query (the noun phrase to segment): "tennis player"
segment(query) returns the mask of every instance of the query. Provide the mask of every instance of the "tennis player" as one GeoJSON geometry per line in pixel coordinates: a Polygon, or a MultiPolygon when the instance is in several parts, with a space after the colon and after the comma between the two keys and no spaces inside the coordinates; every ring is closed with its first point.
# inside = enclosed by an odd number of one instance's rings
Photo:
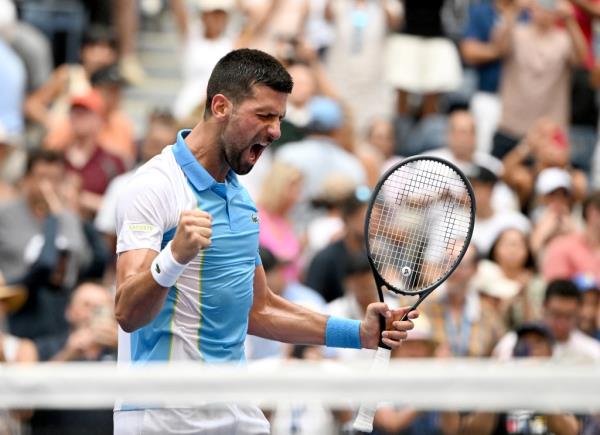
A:
{"type": "MultiPolygon", "coordinates": [[[[258,251],[259,222],[255,205],[236,177],[251,170],[265,148],[280,136],[280,121],[285,116],[286,101],[293,85],[290,75],[276,59],[258,50],[240,49],[229,53],[217,63],[208,82],[205,118],[192,129],[179,132],[175,142],[140,168],[120,198],[117,210],[117,275],[116,316],[119,323],[119,363],[142,363],[154,361],[195,360],[210,362],[244,362],[244,339],[247,333],[285,342],[353,348],[376,348],[380,336],[379,315],[387,316],[389,329],[383,332],[383,341],[392,348],[398,347],[412,325],[411,320],[399,321],[404,310],[390,310],[383,302],[370,305],[363,321],[329,317],[310,311],[276,296],[268,287],[258,251]]],[[[192,408],[164,408],[156,409],[119,403],[115,409],[115,434],[269,434],[269,424],[257,407],[213,404],[192,408]]]]}

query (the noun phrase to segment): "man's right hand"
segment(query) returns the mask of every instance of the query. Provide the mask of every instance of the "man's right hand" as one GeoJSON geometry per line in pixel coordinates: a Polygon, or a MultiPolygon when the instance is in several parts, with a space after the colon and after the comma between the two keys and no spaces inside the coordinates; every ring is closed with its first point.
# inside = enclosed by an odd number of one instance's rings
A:
{"type": "Polygon", "coordinates": [[[186,264],[192,260],[198,253],[202,249],[206,248],[211,245],[212,228],[212,218],[210,214],[199,209],[182,211],[175,235],[171,245],[172,254],[175,260],[181,264],[186,264]]]}

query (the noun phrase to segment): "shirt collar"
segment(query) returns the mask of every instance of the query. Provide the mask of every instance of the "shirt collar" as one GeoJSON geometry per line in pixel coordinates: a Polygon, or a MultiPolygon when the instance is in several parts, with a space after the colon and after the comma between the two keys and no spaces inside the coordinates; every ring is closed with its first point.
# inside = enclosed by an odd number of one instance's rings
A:
{"type": "MultiPolygon", "coordinates": [[[[194,156],[184,140],[191,131],[190,129],[185,129],[178,132],[176,142],[172,148],[175,159],[192,185],[199,191],[204,191],[214,186],[217,182],[198,161],[194,156]]],[[[236,174],[230,169],[226,177],[227,187],[238,190],[240,187],[236,174]]]]}

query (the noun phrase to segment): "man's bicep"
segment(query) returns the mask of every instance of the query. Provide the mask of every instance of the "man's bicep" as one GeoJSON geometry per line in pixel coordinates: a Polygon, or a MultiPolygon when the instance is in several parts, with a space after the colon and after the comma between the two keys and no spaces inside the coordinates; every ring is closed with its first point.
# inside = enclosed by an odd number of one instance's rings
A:
{"type": "Polygon", "coordinates": [[[119,253],[117,260],[117,290],[119,289],[120,285],[132,276],[134,276],[142,272],[149,270],[153,260],[158,254],[158,252],[152,249],[135,249],[119,253]]]}

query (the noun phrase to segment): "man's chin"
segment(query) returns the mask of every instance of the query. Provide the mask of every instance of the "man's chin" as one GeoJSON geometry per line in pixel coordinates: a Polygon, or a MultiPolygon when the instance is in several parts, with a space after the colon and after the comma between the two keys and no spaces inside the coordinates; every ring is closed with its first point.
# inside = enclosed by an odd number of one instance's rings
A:
{"type": "Polygon", "coordinates": [[[239,165],[235,167],[230,168],[238,175],[245,175],[249,173],[253,168],[254,165],[239,165]]]}

